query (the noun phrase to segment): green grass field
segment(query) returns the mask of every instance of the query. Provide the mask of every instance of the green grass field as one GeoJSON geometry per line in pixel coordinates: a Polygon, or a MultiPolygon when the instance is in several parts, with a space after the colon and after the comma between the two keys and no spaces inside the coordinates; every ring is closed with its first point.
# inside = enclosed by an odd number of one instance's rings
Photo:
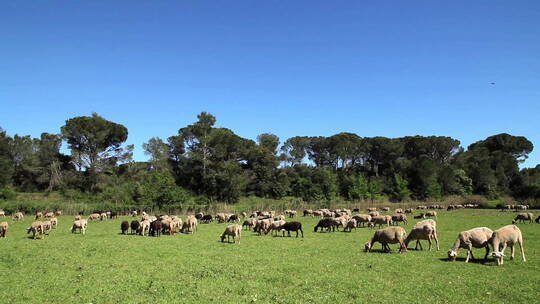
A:
{"type": "MultiPolygon", "coordinates": [[[[475,227],[485,226],[495,229],[511,223],[514,212],[504,213],[492,210],[460,210],[451,212],[441,211],[438,220],[438,229],[441,251],[409,251],[403,254],[397,254],[397,245],[392,245],[393,253],[363,252],[363,244],[373,235],[373,230],[364,227],[352,232],[314,233],[313,228],[318,219],[298,217],[304,225],[305,239],[260,236],[248,231],[243,231],[241,244],[220,243],[218,237],[227,224],[200,224],[198,232],[193,235],[182,234],[173,236],[147,237],[119,234],[120,222],[128,217],[102,222],[90,222],[86,236],[69,233],[72,216],[61,216],[58,228],[42,240],[30,240],[25,230],[33,220],[27,216],[24,222],[14,222],[6,218],[11,227],[6,239],[0,239],[0,269],[2,273],[0,303],[246,303],[251,302],[274,303],[450,303],[537,303],[540,293],[540,224],[519,224],[524,236],[525,252],[528,261],[524,264],[518,251],[514,261],[506,259],[504,266],[497,267],[492,259],[487,264],[475,263],[464,264],[465,251],[461,250],[457,262],[446,262],[446,251],[450,248],[459,232],[475,227]]],[[[483,258],[484,249],[476,249],[474,257],[483,258]]],[[[411,216],[406,230],[410,229],[413,221],[411,216]]],[[[378,242],[374,248],[381,249],[378,242]]]]}

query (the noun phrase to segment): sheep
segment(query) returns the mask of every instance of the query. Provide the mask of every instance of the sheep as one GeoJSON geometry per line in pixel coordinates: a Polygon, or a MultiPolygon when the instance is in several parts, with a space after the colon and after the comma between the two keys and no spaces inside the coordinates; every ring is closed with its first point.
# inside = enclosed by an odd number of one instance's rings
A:
{"type": "Polygon", "coordinates": [[[150,226],[150,221],[148,220],[144,220],[140,222],[139,230],[139,234],[142,236],[147,235],[149,234],[150,226]]]}
{"type": "Polygon", "coordinates": [[[413,213],[413,209],[412,208],[408,208],[404,210],[404,213],[409,214],[413,213]]]}
{"type": "Polygon", "coordinates": [[[403,213],[403,209],[399,208],[397,208],[396,210],[395,208],[395,213],[398,214],[399,214],[403,213]]]}
{"type": "Polygon", "coordinates": [[[247,217],[247,213],[243,211],[243,212],[240,213],[240,215],[242,218],[246,218],[247,217]]]}
{"type": "Polygon", "coordinates": [[[382,208],[381,209],[381,210],[386,212],[390,211],[390,208],[388,207],[384,207],[382,208]]]}
{"type": "Polygon", "coordinates": [[[355,231],[357,227],[357,223],[356,219],[352,218],[353,219],[349,219],[346,224],[343,231],[347,231],[351,232],[354,227],[355,231]]]}
{"type": "Polygon", "coordinates": [[[390,216],[374,216],[376,217],[372,217],[371,221],[368,225],[371,227],[374,227],[375,225],[379,225],[379,229],[380,227],[381,229],[382,225],[392,225],[392,217],[390,216]]]}
{"type": "Polygon", "coordinates": [[[535,220],[536,223],[540,223],[540,214],[535,220]]]}
{"type": "Polygon", "coordinates": [[[149,235],[154,236],[160,237],[162,229],[162,225],[161,221],[155,220],[150,223],[150,226],[149,235]]]}
{"type": "Polygon", "coordinates": [[[377,211],[377,208],[375,207],[369,207],[371,208],[367,208],[368,213],[369,212],[373,212],[377,211]]]}
{"type": "Polygon", "coordinates": [[[285,220],[285,216],[283,215],[279,215],[275,217],[274,216],[274,221],[280,221],[284,220],[283,221],[285,220]]]}
{"type": "Polygon", "coordinates": [[[424,219],[425,218],[424,213],[420,213],[419,215],[415,216],[412,217],[415,219],[424,219]]]}
{"type": "Polygon", "coordinates": [[[174,224],[172,224],[173,220],[169,218],[159,220],[161,221],[162,229],[162,233],[168,233],[171,235],[175,234],[171,226],[175,227],[174,226],[174,224]]]}
{"type": "Polygon", "coordinates": [[[373,211],[368,213],[372,218],[376,216],[380,216],[380,213],[376,211],[373,211]]]}
{"type": "Polygon", "coordinates": [[[332,218],[324,218],[320,220],[314,228],[314,232],[317,232],[318,228],[321,228],[321,233],[323,230],[323,228],[327,228],[327,232],[334,231],[337,225],[336,221],[332,218]]]}
{"type": "Polygon", "coordinates": [[[207,223],[207,224],[213,221],[213,216],[209,214],[205,215],[204,215],[201,220],[202,223],[207,223]]]}
{"type": "Polygon", "coordinates": [[[0,209],[0,216],[5,217],[5,211],[2,209],[0,209]]]}
{"type": "Polygon", "coordinates": [[[493,231],[486,227],[478,227],[480,228],[475,228],[465,231],[460,232],[455,242],[453,247],[448,250],[448,259],[451,261],[456,261],[457,253],[460,248],[467,249],[467,256],[465,262],[467,264],[470,258],[475,259],[473,255],[472,248],[486,248],[486,253],[484,259],[486,262],[490,250],[488,244],[489,239],[492,237],[493,231]]]}
{"type": "Polygon", "coordinates": [[[107,213],[110,219],[116,219],[118,216],[117,212],[112,211],[114,212],[107,213]]]}
{"type": "Polygon", "coordinates": [[[313,216],[313,210],[309,209],[305,209],[304,211],[303,209],[303,215],[304,217],[309,216],[313,216]]]}
{"type": "Polygon", "coordinates": [[[438,218],[437,217],[437,212],[435,211],[430,211],[426,212],[422,214],[423,216],[423,218],[432,217],[438,218]]]}
{"type": "Polygon", "coordinates": [[[127,221],[122,221],[121,224],[120,229],[121,227],[121,233],[125,235],[126,234],[128,233],[128,230],[130,226],[130,223],[127,221]]]}
{"type": "Polygon", "coordinates": [[[222,213],[218,213],[217,215],[216,213],[216,217],[218,221],[218,223],[222,223],[227,221],[227,217],[226,214],[222,213]]]}
{"type": "Polygon", "coordinates": [[[15,221],[19,221],[24,219],[24,216],[22,212],[15,212],[13,215],[13,220],[15,221]]]}
{"type": "Polygon", "coordinates": [[[284,236],[286,230],[288,233],[288,237],[291,237],[290,231],[294,231],[296,232],[296,239],[298,236],[298,231],[302,232],[301,233],[302,239],[304,236],[301,223],[296,221],[291,221],[293,222],[287,222],[280,227],[283,235],[284,236]]]}
{"type": "Polygon", "coordinates": [[[82,216],[78,215],[74,217],[74,220],[79,220],[82,218],[80,217],[82,216]]]}
{"type": "Polygon", "coordinates": [[[44,215],[45,218],[50,218],[54,217],[54,213],[52,212],[46,212],[44,215]]]}
{"type": "Polygon", "coordinates": [[[233,238],[233,243],[237,242],[236,241],[236,238],[238,238],[238,244],[240,244],[240,241],[242,228],[241,226],[237,224],[233,224],[226,227],[224,231],[220,236],[221,242],[224,242],[225,237],[227,237],[227,242],[231,242],[230,241],[229,237],[232,236],[233,238]]]}
{"type": "Polygon", "coordinates": [[[203,220],[202,219],[204,216],[205,215],[201,212],[199,212],[195,214],[195,218],[199,220],[203,220]]]}
{"type": "Polygon", "coordinates": [[[434,239],[436,243],[437,247],[437,251],[440,250],[439,245],[438,239],[436,231],[436,224],[434,225],[432,224],[433,220],[423,221],[418,223],[414,226],[404,242],[407,247],[411,240],[416,240],[415,250],[417,250],[419,245],[421,250],[423,250],[420,240],[428,240],[429,244],[429,251],[431,251],[432,243],[432,239],[434,239]]]}
{"type": "Polygon", "coordinates": [[[504,251],[508,245],[511,249],[511,259],[514,259],[515,254],[515,250],[514,246],[517,242],[519,244],[523,261],[526,262],[523,245],[523,239],[521,231],[516,225],[508,225],[494,231],[492,236],[489,241],[489,243],[493,249],[492,255],[496,260],[498,266],[503,265],[504,261],[504,251]]]}
{"type": "Polygon", "coordinates": [[[286,210],[285,213],[291,218],[295,217],[297,215],[297,211],[295,210],[286,210]]]}
{"type": "Polygon", "coordinates": [[[285,220],[276,220],[278,221],[273,221],[270,225],[269,230],[272,231],[273,236],[275,231],[275,233],[276,237],[278,233],[278,231],[281,231],[281,226],[285,224],[286,223],[285,220]]]}
{"type": "Polygon", "coordinates": [[[312,216],[315,217],[321,217],[323,216],[323,212],[321,211],[315,210],[317,211],[313,211],[312,216]]]}
{"type": "Polygon", "coordinates": [[[87,227],[87,220],[85,219],[74,220],[71,230],[72,234],[73,233],[78,229],[79,230],[81,234],[85,235],[85,234],[87,227]]]}
{"type": "Polygon", "coordinates": [[[48,235],[48,232],[52,230],[52,224],[50,220],[48,220],[43,222],[44,233],[47,235],[48,235]]]}
{"type": "Polygon", "coordinates": [[[427,209],[427,206],[423,205],[418,206],[416,207],[417,211],[419,209],[427,209]]]}
{"type": "Polygon", "coordinates": [[[133,210],[132,212],[131,210],[131,215],[132,217],[136,217],[138,214],[139,213],[135,210],[133,210]]]}
{"type": "Polygon", "coordinates": [[[132,220],[130,224],[131,232],[131,234],[134,234],[138,232],[140,225],[139,221],[135,220],[132,220]]]}
{"type": "Polygon", "coordinates": [[[392,218],[392,223],[398,225],[399,222],[403,222],[406,226],[408,224],[407,220],[407,216],[404,214],[396,214],[398,215],[394,215],[390,218],[392,218]]]}
{"type": "Polygon", "coordinates": [[[197,226],[197,219],[193,216],[191,215],[187,217],[185,225],[187,232],[191,232],[193,234],[195,230],[196,232],[197,226]]]}
{"type": "Polygon", "coordinates": [[[404,243],[404,239],[406,232],[403,227],[386,227],[388,228],[381,229],[376,231],[373,236],[364,246],[366,252],[370,252],[375,242],[381,242],[383,251],[392,251],[388,244],[393,244],[400,243],[400,253],[407,251],[407,249],[404,243]]]}
{"type": "Polygon", "coordinates": [[[269,231],[271,224],[272,221],[269,219],[264,219],[259,221],[258,221],[256,226],[258,234],[260,235],[264,234],[266,235],[269,231]]]}
{"type": "Polygon", "coordinates": [[[88,220],[97,220],[101,218],[101,215],[98,213],[93,213],[89,215],[88,220]]]}
{"type": "Polygon", "coordinates": [[[36,220],[43,217],[43,213],[41,212],[37,212],[35,216],[35,218],[36,220]]]}
{"type": "Polygon", "coordinates": [[[100,219],[101,221],[109,219],[108,218],[108,214],[105,212],[104,212],[99,215],[100,217],[100,219]]]}
{"type": "Polygon", "coordinates": [[[254,218],[250,218],[248,219],[243,222],[242,228],[247,227],[248,230],[253,227],[254,227],[257,221],[258,220],[254,218]]]}
{"type": "Polygon", "coordinates": [[[0,222],[0,237],[5,238],[6,236],[6,234],[9,228],[9,224],[6,222],[0,222]]]}
{"type": "Polygon", "coordinates": [[[372,217],[369,215],[363,214],[359,214],[351,217],[357,221],[357,226],[360,226],[365,227],[365,223],[367,223],[371,222],[372,217]]]}
{"type": "Polygon", "coordinates": [[[238,215],[236,214],[232,214],[228,217],[227,222],[239,222],[240,220],[238,215]]]}
{"type": "Polygon", "coordinates": [[[56,210],[55,212],[55,216],[61,216],[63,213],[63,211],[61,210],[56,210]]]}
{"type": "Polygon", "coordinates": [[[170,229],[171,229],[174,234],[175,232],[176,234],[177,230],[181,230],[183,226],[183,222],[181,218],[176,218],[176,217],[172,220],[170,229]]]}
{"type": "Polygon", "coordinates": [[[522,222],[529,221],[529,223],[532,223],[533,219],[533,214],[531,213],[519,213],[514,219],[512,222],[512,224],[516,224],[518,221],[524,223],[522,222]]]}
{"type": "Polygon", "coordinates": [[[58,219],[55,217],[50,219],[51,224],[51,228],[54,229],[56,229],[58,224],[58,219]]]}
{"type": "Polygon", "coordinates": [[[43,235],[44,231],[43,222],[39,221],[34,221],[31,225],[31,226],[27,228],[27,234],[31,232],[32,232],[33,236],[33,239],[36,239],[36,235],[43,235]]]}

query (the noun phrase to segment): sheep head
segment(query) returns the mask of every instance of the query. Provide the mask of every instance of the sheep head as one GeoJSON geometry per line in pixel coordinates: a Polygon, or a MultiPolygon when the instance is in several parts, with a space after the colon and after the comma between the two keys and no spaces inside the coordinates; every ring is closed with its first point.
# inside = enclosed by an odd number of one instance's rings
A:
{"type": "Polygon", "coordinates": [[[448,259],[451,261],[455,261],[457,256],[457,252],[454,250],[450,249],[448,252],[448,259]]]}
{"type": "Polygon", "coordinates": [[[368,243],[367,241],[364,245],[364,248],[365,252],[369,252],[371,250],[372,244],[369,240],[368,243]]]}

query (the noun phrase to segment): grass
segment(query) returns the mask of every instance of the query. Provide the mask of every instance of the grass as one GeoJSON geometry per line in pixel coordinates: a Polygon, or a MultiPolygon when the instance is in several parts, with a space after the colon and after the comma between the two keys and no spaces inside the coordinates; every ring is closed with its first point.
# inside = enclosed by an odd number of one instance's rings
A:
{"type": "MultiPolygon", "coordinates": [[[[120,222],[128,217],[102,222],[91,222],[86,235],[69,233],[72,216],[59,217],[59,227],[42,240],[29,240],[25,230],[33,219],[26,217],[24,222],[13,222],[9,218],[10,228],[7,238],[0,240],[0,270],[3,274],[0,292],[0,303],[271,303],[364,303],[368,301],[375,303],[535,303],[539,297],[540,269],[540,224],[520,224],[525,240],[525,251],[528,261],[524,264],[518,251],[514,261],[505,260],[505,265],[498,268],[492,260],[487,263],[464,263],[465,251],[459,251],[460,261],[446,262],[446,251],[453,243],[459,231],[481,226],[487,226],[496,229],[511,222],[514,212],[505,213],[492,210],[459,210],[450,212],[441,211],[438,220],[441,251],[409,251],[403,254],[397,254],[397,245],[392,245],[393,253],[363,252],[363,244],[373,235],[373,230],[362,228],[352,232],[314,233],[313,227],[318,219],[298,217],[304,224],[305,239],[259,236],[251,232],[243,232],[241,244],[220,243],[217,238],[227,224],[199,225],[199,231],[193,235],[164,235],[158,238],[119,234],[120,222]]],[[[474,257],[482,257],[485,249],[476,249],[474,257]]],[[[373,248],[380,249],[380,243],[373,248]]]]}

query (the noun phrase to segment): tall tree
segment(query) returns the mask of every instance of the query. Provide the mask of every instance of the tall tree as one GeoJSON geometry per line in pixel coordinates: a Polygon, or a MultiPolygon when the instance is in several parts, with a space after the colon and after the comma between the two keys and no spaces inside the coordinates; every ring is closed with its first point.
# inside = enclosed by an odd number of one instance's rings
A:
{"type": "Polygon", "coordinates": [[[170,148],[161,138],[157,137],[152,137],[145,144],[144,142],[142,146],[145,154],[150,156],[150,159],[153,169],[164,169],[167,165],[167,161],[169,157],[169,152],[170,148]]]}

